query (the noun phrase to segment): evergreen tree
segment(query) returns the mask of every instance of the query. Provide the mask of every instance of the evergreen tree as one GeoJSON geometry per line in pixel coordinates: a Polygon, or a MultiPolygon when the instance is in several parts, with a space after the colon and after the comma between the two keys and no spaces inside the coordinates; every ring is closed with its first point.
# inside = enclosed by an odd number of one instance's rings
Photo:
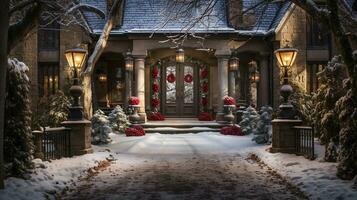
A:
{"type": "Polygon", "coordinates": [[[20,62],[16,59],[9,59],[8,64],[6,88],[5,117],[4,151],[5,151],[4,155],[6,172],[13,176],[22,177],[28,168],[32,167],[32,155],[34,148],[32,137],[31,126],[30,128],[31,122],[30,99],[29,93],[30,87],[30,82],[26,73],[29,69],[24,63],[20,62]]]}
{"type": "Polygon", "coordinates": [[[259,119],[259,115],[255,109],[251,106],[249,106],[243,113],[242,117],[242,121],[239,124],[239,125],[241,128],[244,135],[247,135],[253,133],[253,132],[256,127],[256,125],[259,119]]]}
{"type": "Polygon", "coordinates": [[[91,120],[92,124],[92,144],[106,144],[111,142],[112,141],[109,136],[110,133],[112,133],[112,130],[110,126],[110,123],[107,116],[106,116],[104,112],[99,109],[98,109],[93,116],[91,120]]]}
{"type": "Polygon", "coordinates": [[[121,107],[119,105],[115,107],[109,115],[109,119],[111,128],[115,131],[119,132],[120,133],[125,133],[126,128],[129,126],[129,121],[127,116],[121,107]]]}
{"type": "Polygon", "coordinates": [[[255,130],[253,131],[254,135],[253,141],[254,141],[259,144],[269,143],[270,145],[271,141],[272,133],[271,125],[273,110],[271,107],[267,106],[262,106],[260,112],[259,110],[260,117],[258,123],[257,121],[257,126],[255,130]]]}

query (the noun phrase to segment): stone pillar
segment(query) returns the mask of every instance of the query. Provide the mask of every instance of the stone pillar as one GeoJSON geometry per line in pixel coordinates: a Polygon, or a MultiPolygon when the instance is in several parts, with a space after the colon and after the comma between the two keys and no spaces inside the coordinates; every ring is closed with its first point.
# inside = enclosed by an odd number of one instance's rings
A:
{"type": "Polygon", "coordinates": [[[292,154],[296,152],[296,136],[294,126],[296,126],[301,125],[302,121],[301,120],[289,119],[274,119],[272,122],[272,147],[271,152],[276,153],[274,152],[290,153],[292,154]]]}
{"type": "Polygon", "coordinates": [[[125,73],[125,99],[124,106],[125,104],[125,109],[128,109],[128,100],[130,96],[131,98],[132,94],[132,71],[128,70],[126,70],[125,73]]]}
{"type": "Polygon", "coordinates": [[[138,113],[141,119],[141,123],[145,123],[147,120],[145,110],[145,59],[146,55],[141,55],[139,56],[134,56],[135,69],[136,85],[136,96],[139,98],[140,102],[140,106],[139,111],[138,113]]]}
{"type": "Polygon", "coordinates": [[[230,70],[229,73],[229,80],[228,95],[232,97],[236,98],[236,91],[235,93],[236,89],[235,84],[236,81],[235,74],[237,72],[233,71],[230,70]]]}
{"type": "Polygon", "coordinates": [[[228,95],[228,63],[230,55],[230,52],[225,54],[219,51],[216,51],[216,56],[218,59],[218,92],[218,105],[216,119],[217,122],[225,122],[223,118],[224,114],[223,105],[223,100],[224,96],[228,95]]]}
{"type": "Polygon", "coordinates": [[[260,73],[260,81],[258,85],[258,106],[262,106],[270,104],[269,103],[269,93],[270,89],[269,73],[269,64],[268,60],[269,58],[269,54],[262,54],[261,59],[259,63],[260,73]]]}
{"type": "Polygon", "coordinates": [[[66,121],[61,124],[66,127],[71,129],[70,135],[70,139],[71,151],[72,155],[81,155],[94,152],[91,146],[91,122],[87,120],[81,120],[77,121],[66,121]]]}

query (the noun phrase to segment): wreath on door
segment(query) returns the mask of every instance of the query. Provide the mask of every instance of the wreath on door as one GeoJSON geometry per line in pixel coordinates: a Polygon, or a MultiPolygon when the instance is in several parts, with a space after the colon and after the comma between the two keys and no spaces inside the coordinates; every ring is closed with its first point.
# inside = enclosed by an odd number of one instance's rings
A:
{"type": "Polygon", "coordinates": [[[193,78],[191,74],[187,74],[186,76],[185,74],[184,81],[187,83],[191,83],[193,80],[193,78]]]}
{"type": "Polygon", "coordinates": [[[175,82],[175,75],[172,73],[171,73],[167,76],[167,80],[170,84],[171,83],[175,82]]]}

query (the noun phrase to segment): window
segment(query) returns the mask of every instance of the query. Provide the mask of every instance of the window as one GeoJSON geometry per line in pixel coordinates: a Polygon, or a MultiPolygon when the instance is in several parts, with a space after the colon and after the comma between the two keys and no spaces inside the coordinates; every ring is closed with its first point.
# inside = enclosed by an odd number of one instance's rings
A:
{"type": "Polygon", "coordinates": [[[58,23],[54,22],[50,24],[48,24],[45,22],[41,20],[40,21],[41,24],[38,33],[38,45],[39,51],[44,50],[50,51],[51,50],[58,50],[59,48],[59,28],[60,28],[58,23]]]}
{"type": "Polygon", "coordinates": [[[328,42],[329,34],[327,30],[325,30],[323,26],[315,21],[312,17],[308,17],[307,20],[307,45],[311,47],[326,47],[328,46],[328,42]]]}
{"type": "Polygon", "coordinates": [[[313,62],[308,64],[308,69],[307,71],[309,79],[308,88],[307,92],[308,90],[311,94],[311,92],[316,92],[319,86],[319,82],[318,80],[317,73],[321,72],[324,68],[325,68],[326,64],[325,62],[318,63],[320,62],[313,62]]]}
{"type": "Polygon", "coordinates": [[[56,93],[59,87],[59,63],[39,63],[38,72],[38,83],[40,96],[48,96],[52,95],[56,93]]]}

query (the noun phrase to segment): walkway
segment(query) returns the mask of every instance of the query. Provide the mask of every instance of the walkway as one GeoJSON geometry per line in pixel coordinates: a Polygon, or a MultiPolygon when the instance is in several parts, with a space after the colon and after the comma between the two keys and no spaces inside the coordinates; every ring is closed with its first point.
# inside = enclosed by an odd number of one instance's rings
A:
{"type": "Polygon", "coordinates": [[[152,134],[138,138],[130,138],[116,135],[115,143],[95,150],[99,151],[110,148],[115,160],[109,165],[99,169],[89,177],[82,180],[79,185],[62,199],[150,199],[299,199],[300,193],[288,184],[280,177],[272,173],[271,169],[244,153],[245,149],[254,145],[249,137],[224,136],[212,133],[201,133],[197,134],[171,135],[152,134]]]}

